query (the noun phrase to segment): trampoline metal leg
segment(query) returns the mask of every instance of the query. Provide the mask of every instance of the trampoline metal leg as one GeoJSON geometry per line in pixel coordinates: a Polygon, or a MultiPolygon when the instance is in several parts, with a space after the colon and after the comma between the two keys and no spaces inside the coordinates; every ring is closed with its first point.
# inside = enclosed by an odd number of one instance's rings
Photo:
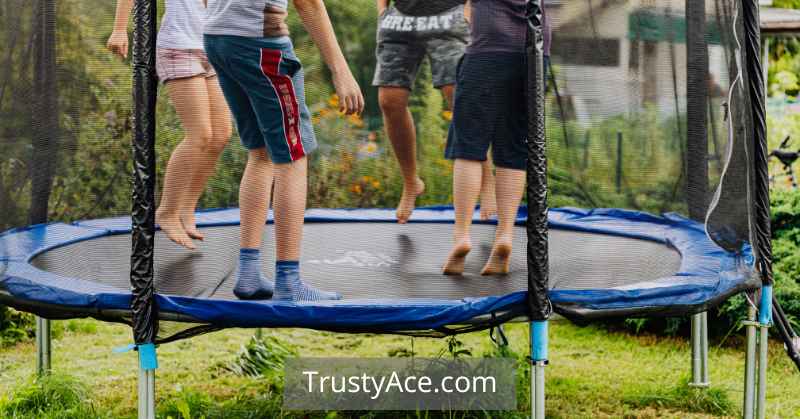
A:
{"type": "Polygon", "coordinates": [[[767,370],[768,366],[767,360],[768,356],[768,330],[772,323],[772,317],[773,309],[772,305],[773,297],[773,290],[771,285],[764,285],[761,290],[761,298],[759,306],[758,326],[759,330],[758,353],[758,376],[756,408],[756,414],[758,419],[765,419],[766,403],[767,370]]]}
{"type": "Polygon", "coordinates": [[[145,370],[140,368],[139,372],[138,391],[138,419],[155,419],[155,370],[145,370]]]}
{"type": "Polygon", "coordinates": [[[759,350],[758,363],[758,381],[756,407],[756,419],[765,419],[766,401],[767,368],[768,348],[768,327],[762,325],[759,329],[760,335],[758,345],[759,350]]]}
{"type": "Polygon", "coordinates": [[[692,378],[689,386],[705,388],[709,386],[708,357],[707,313],[703,312],[692,316],[691,321],[692,337],[691,335],[692,349],[692,378]]]}
{"type": "Polygon", "coordinates": [[[534,419],[545,419],[545,373],[546,361],[537,361],[532,363],[531,382],[532,417],[534,419]]]}
{"type": "Polygon", "coordinates": [[[545,419],[545,369],[548,362],[548,321],[535,321],[530,323],[531,357],[531,415],[532,419],[545,419]]]}
{"type": "Polygon", "coordinates": [[[40,377],[50,373],[51,369],[51,325],[50,320],[36,316],[36,339],[37,361],[37,373],[40,377]]]}
{"type": "Polygon", "coordinates": [[[747,347],[746,351],[745,370],[744,396],[743,409],[743,415],[744,419],[754,419],[755,395],[756,339],[755,309],[750,307],[748,311],[748,320],[746,324],[747,347]]]}
{"type": "Polygon", "coordinates": [[[710,385],[709,358],[709,349],[708,326],[708,316],[707,312],[702,312],[702,328],[701,339],[702,345],[701,349],[702,369],[702,379],[706,386],[710,385]]]}

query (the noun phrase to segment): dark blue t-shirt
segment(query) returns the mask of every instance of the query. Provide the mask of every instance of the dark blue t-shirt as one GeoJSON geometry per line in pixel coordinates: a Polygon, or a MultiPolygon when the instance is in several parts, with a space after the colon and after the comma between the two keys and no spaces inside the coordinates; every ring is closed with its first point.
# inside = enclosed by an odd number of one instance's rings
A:
{"type": "MultiPolygon", "coordinates": [[[[488,52],[524,52],[527,34],[527,20],[526,16],[527,0],[472,0],[471,41],[467,49],[467,53],[488,52]]],[[[548,17],[545,13],[544,20],[544,54],[549,56],[550,42],[550,23],[548,17]]]]}

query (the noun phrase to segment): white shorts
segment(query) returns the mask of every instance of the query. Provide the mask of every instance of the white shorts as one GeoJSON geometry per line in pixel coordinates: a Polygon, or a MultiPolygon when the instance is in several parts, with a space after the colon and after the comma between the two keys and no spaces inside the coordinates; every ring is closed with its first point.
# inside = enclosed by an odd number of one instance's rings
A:
{"type": "Polygon", "coordinates": [[[204,51],[200,50],[157,48],[156,61],[156,69],[158,78],[162,82],[166,82],[170,80],[200,76],[208,78],[216,76],[216,72],[210,64],[204,51]]]}

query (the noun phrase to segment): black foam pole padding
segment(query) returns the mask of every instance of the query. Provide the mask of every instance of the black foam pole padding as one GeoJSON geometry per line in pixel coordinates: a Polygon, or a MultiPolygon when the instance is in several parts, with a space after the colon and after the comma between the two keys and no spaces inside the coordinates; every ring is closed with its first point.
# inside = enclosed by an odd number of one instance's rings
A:
{"type": "Polygon", "coordinates": [[[135,0],[134,8],[133,63],[133,86],[134,116],[133,143],[132,246],[131,264],[132,312],[132,322],[134,339],[137,344],[154,343],[158,330],[158,317],[155,299],[154,275],[155,191],[156,166],[155,143],[157,80],[155,71],[157,0],[135,0]]]}
{"type": "Polygon", "coordinates": [[[30,192],[29,224],[48,223],[49,205],[55,171],[59,158],[59,140],[60,136],[59,115],[59,108],[57,50],[57,11],[55,0],[38,0],[36,4],[35,14],[36,18],[35,29],[37,35],[33,37],[34,67],[33,90],[33,109],[37,123],[31,125],[32,141],[32,161],[37,164],[30,172],[31,183],[30,192]]]}
{"type": "Polygon", "coordinates": [[[689,216],[694,220],[704,222],[708,208],[709,186],[708,155],[708,119],[707,110],[709,102],[709,68],[708,45],[706,39],[707,26],[706,21],[706,0],[686,0],[686,10],[685,15],[687,24],[686,31],[687,85],[686,137],[687,141],[686,166],[687,173],[686,180],[686,196],[689,216]]]}
{"type": "Polygon", "coordinates": [[[547,320],[552,312],[548,296],[548,281],[549,269],[548,254],[547,197],[547,166],[544,112],[543,47],[543,12],[541,0],[530,0],[527,5],[528,31],[526,50],[527,54],[527,106],[528,128],[527,189],[528,212],[527,225],[528,302],[531,320],[547,320]]]}
{"type": "Polygon", "coordinates": [[[756,262],[762,284],[772,285],[773,281],[771,237],[767,134],[763,71],[761,64],[759,11],[758,0],[743,0],[743,21],[745,32],[745,42],[746,70],[748,83],[747,88],[750,99],[750,108],[753,126],[754,158],[754,198],[753,221],[756,262]]]}

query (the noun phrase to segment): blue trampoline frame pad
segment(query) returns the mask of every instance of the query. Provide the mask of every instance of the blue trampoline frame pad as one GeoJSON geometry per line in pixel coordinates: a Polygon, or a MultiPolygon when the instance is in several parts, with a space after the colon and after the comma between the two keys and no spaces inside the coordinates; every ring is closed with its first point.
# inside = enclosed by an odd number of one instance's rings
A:
{"type": "MultiPolygon", "coordinates": [[[[638,287],[570,290],[552,289],[549,295],[555,311],[576,320],[615,316],[676,315],[702,311],[744,290],[758,288],[758,281],[754,278],[752,250],[747,247],[737,254],[728,253],[708,238],[703,225],[675,214],[659,216],[629,210],[564,208],[549,210],[549,228],[635,238],[662,243],[677,251],[681,256],[680,270],[671,276],[641,283],[638,287]]],[[[509,294],[456,300],[419,299],[407,300],[377,299],[303,303],[206,299],[157,294],[156,301],[162,319],[175,319],[218,327],[296,327],[342,331],[382,331],[441,330],[452,325],[470,324],[481,318],[492,318],[501,313],[523,318],[527,312],[526,290],[509,294]]],[[[37,269],[30,262],[39,254],[63,246],[110,235],[131,234],[130,217],[120,217],[71,223],[54,223],[10,230],[0,234],[0,302],[28,311],[50,313],[64,311],[57,318],[93,317],[104,319],[129,316],[131,294],[103,284],[91,282],[92,293],[86,293],[88,282],[79,278],[67,278],[37,269]]],[[[306,223],[323,223],[396,222],[393,209],[312,209],[307,212],[306,223]]],[[[239,225],[238,209],[200,211],[197,218],[199,228],[239,225]]],[[[454,213],[452,207],[428,207],[414,212],[413,223],[453,223],[454,213]]],[[[519,212],[517,223],[524,226],[527,212],[523,206],[519,212]]]]}

